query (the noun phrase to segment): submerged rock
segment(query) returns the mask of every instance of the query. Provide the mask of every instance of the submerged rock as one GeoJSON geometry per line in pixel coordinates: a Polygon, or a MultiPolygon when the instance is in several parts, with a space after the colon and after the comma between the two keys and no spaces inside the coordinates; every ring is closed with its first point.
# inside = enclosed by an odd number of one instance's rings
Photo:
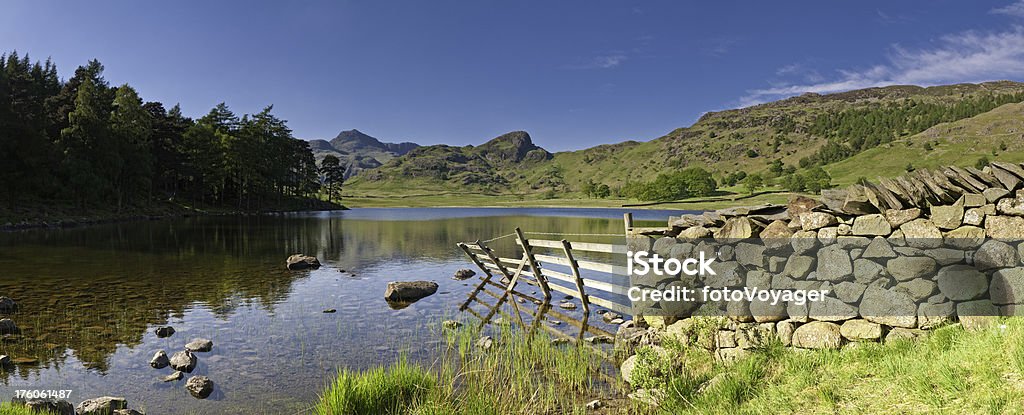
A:
{"type": "Polygon", "coordinates": [[[208,352],[212,350],[213,346],[213,342],[211,340],[200,338],[198,338],[185,345],[185,349],[192,352],[208,352]]]}
{"type": "Polygon", "coordinates": [[[20,330],[14,322],[10,319],[0,319],[0,334],[18,334],[20,330]]]}
{"type": "Polygon", "coordinates": [[[0,296],[0,313],[11,313],[17,310],[17,305],[13,299],[4,296],[0,296]]]}
{"type": "Polygon", "coordinates": [[[184,373],[179,371],[176,371],[170,375],[162,377],[159,379],[163,382],[171,382],[180,380],[184,378],[184,373]]]}
{"type": "Polygon", "coordinates": [[[429,281],[404,281],[402,282],[389,282],[384,296],[387,301],[392,302],[413,302],[433,294],[437,291],[438,287],[437,283],[429,281]]]}
{"type": "Polygon", "coordinates": [[[175,328],[168,326],[163,327],[159,327],[155,329],[155,333],[158,338],[166,338],[172,336],[175,332],[175,328]]]}
{"type": "Polygon", "coordinates": [[[79,415],[111,415],[115,410],[126,409],[128,408],[127,401],[124,397],[102,397],[86,400],[80,403],[76,409],[79,415]]]}
{"type": "Polygon", "coordinates": [[[204,399],[210,396],[214,387],[214,383],[207,376],[196,376],[189,379],[186,383],[186,388],[192,396],[198,399],[204,399]]]}
{"type": "Polygon", "coordinates": [[[471,269],[458,269],[454,274],[453,278],[457,280],[463,280],[468,279],[476,275],[475,271],[471,269]]]}
{"type": "Polygon", "coordinates": [[[309,256],[302,254],[295,254],[288,257],[286,261],[287,269],[292,270],[318,269],[321,265],[317,258],[313,256],[309,256]]]}
{"type": "Polygon", "coordinates": [[[197,358],[190,351],[186,350],[175,353],[171,358],[169,362],[171,367],[176,370],[187,373],[191,373],[195,368],[197,364],[197,358]]]}
{"type": "Polygon", "coordinates": [[[170,365],[169,358],[164,350],[159,350],[149,362],[150,366],[156,369],[161,369],[166,367],[170,365]]]}

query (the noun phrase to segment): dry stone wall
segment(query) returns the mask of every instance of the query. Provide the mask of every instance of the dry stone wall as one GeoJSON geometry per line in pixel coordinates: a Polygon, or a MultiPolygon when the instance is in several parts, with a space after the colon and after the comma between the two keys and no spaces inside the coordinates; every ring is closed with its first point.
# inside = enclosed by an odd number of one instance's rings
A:
{"type": "Polygon", "coordinates": [[[995,162],[983,169],[952,167],[917,171],[905,176],[823,193],[820,199],[793,197],[788,204],[734,208],[670,218],[666,230],[629,235],[628,244],[631,251],[648,251],[667,258],[696,258],[702,253],[715,258],[713,275],[662,275],[634,272],[631,277],[632,286],[661,290],[677,287],[714,290],[827,291],[817,302],[709,299],[689,301],[633,301],[634,316],[653,325],[684,327],[691,316],[721,316],[723,322],[710,341],[722,358],[734,357],[769,340],[800,348],[838,348],[849,343],[915,337],[927,329],[958,322],[969,328],[984,326],[999,316],[1017,315],[1024,304],[1024,166],[995,162]]]}

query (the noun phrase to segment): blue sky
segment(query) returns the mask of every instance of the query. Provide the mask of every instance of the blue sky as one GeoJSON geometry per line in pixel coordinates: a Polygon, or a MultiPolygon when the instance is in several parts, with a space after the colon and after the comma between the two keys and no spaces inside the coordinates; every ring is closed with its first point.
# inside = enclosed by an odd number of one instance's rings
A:
{"type": "Polygon", "coordinates": [[[341,130],[355,128],[384,140],[474,145],[508,131],[527,130],[539,145],[552,150],[576,149],[631,139],[649,140],[694,122],[704,112],[760,103],[807,91],[824,92],[898,83],[925,85],[1003,79],[1024,80],[1024,1],[746,1],[456,1],[148,2],[11,0],[0,3],[0,49],[28,53],[34,58],[53,57],[65,78],[91,57],[104,62],[108,81],[134,85],[146,99],[181,104],[187,115],[200,115],[222,100],[238,113],[253,112],[270,103],[300,138],[331,138],[341,130]]]}

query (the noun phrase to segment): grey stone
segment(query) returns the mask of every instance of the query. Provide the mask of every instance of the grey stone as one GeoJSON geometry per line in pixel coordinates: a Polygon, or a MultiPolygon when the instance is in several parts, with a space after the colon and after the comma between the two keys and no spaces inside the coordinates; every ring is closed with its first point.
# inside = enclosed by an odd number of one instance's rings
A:
{"type": "Polygon", "coordinates": [[[993,304],[999,305],[1008,304],[1024,304],[1024,268],[1018,267],[998,270],[993,275],[989,292],[989,296],[993,304]]]}
{"type": "Polygon", "coordinates": [[[949,324],[955,319],[955,307],[953,302],[948,301],[943,303],[933,304],[928,303],[919,305],[918,314],[918,324],[921,329],[930,329],[949,324]]]}
{"type": "Polygon", "coordinates": [[[453,278],[457,280],[465,280],[470,278],[476,275],[476,272],[471,269],[459,269],[454,273],[453,278]]]}
{"type": "Polygon", "coordinates": [[[794,347],[809,349],[839,349],[842,345],[842,338],[839,325],[829,322],[815,321],[800,326],[794,332],[792,338],[792,343],[794,347]]]}
{"type": "Polygon", "coordinates": [[[799,231],[794,233],[790,240],[790,243],[795,254],[801,254],[810,251],[819,245],[817,237],[817,232],[813,231],[799,231]]]}
{"type": "MultiPolygon", "coordinates": [[[[43,413],[51,415],[75,415],[75,409],[74,405],[67,401],[47,398],[29,399],[22,402],[29,413],[43,413]]],[[[12,399],[12,406],[19,401],[12,399]]],[[[3,413],[21,413],[17,411],[5,412],[3,413]]]]}
{"type": "Polygon", "coordinates": [[[938,248],[923,251],[925,255],[933,259],[941,266],[951,265],[952,264],[963,263],[965,259],[965,252],[962,250],[946,248],[938,248]]]}
{"type": "Polygon", "coordinates": [[[293,254],[286,259],[286,268],[290,270],[294,270],[315,269],[320,267],[321,265],[317,258],[312,256],[308,256],[303,254],[293,254]]]}
{"type": "Polygon", "coordinates": [[[833,291],[838,299],[846,303],[855,303],[859,301],[863,293],[868,285],[859,283],[846,281],[837,284],[833,287],[833,291]]]}
{"type": "Polygon", "coordinates": [[[187,381],[185,386],[192,396],[198,399],[204,399],[210,396],[214,387],[214,383],[207,376],[194,376],[187,381]]]}
{"type": "Polygon", "coordinates": [[[774,322],[785,320],[788,316],[786,303],[781,301],[773,305],[770,301],[762,301],[754,300],[749,305],[749,310],[754,320],[759,323],[774,322]]]}
{"type": "Polygon", "coordinates": [[[978,207],[983,205],[987,203],[986,197],[982,194],[972,193],[966,193],[962,195],[962,205],[966,207],[978,207]]]}
{"type": "Polygon", "coordinates": [[[978,247],[984,242],[985,234],[985,230],[979,227],[973,226],[963,226],[946,233],[944,241],[947,246],[962,249],[974,249],[978,247]]]}
{"type": "Polygon", "coordinates": [[[854,269],[854,279],[857,283],[868,284],[875,280],[884,274],[885,267],[871,260],[861,258],[853,261],[854,269]]]}
{"type": "Polygon", "coordinates": [[[961,225],[964,215],[964,207],[961,205],[955,205],[953,206],[933,206],[931,209],[931,220],[938,228],[948,230],[957,228],[961,225]]]}
{"type": "Polygon", "coordinates": [[[865,237],[859,236],[840,236],[836,238],[836,244],[840,247],[845,250],[849,250],[857,248],[865,248],[870,244],[871,240],[865,237]]]}
{"type": "Polygon", "coordinates": [[[665,237],[655,240],[653,248],[653,252],[663,257],[670,257],[672,247],[673,247],[680,242],[674,237],[665,237]]]}
{"type": "Polygon", "coordinates": [[[996,239],[1011,240],[1017,240],[1024,239],[1024,218],[1013,216],[990,216],[986,218],[985,225],[986,233],[988,237],[996,239]]]}
{"type": "Polygon", "coordinates": [[[189,343],[185,345],[185,349],[192,352],[208,352],[212,350],[213,346],[213,342],[211,340],[200,338],[198,338],[193,340],[189,343]]]}
{"type": "Polygon", "coordinates": [[[886,268],[891,276],[900,281],[905,281],[930,275],[936,271],[936,261],[928,257],[899,257],[888,260],[886,268]]]}
{"type": "Polygon", "coordinates": [[[771,288],[772,275],[767,272],[760,270],[751,270],[746,273],[746,282],[745,287],[757,288],[762,289],[767,289],[771,288]]]}
{"type": "Polygon", "coordinates": [[[684,239],[682,240],[695,239],[708,238],[712,236],[712,232],[710,229],[700,226],[696,226],[685,229],[677,235],[677,238],[684,239]]]}
{"type": "Polygon", "coordinates": [[[849,236],[853,234],[851,225],[843,223],[840,223],[837,227],[837,234],[840,236],[849,236]]]}
{"type": "Polygon", "coordinates": [[[737,347],[735,332],[728,330],[721,330],[717,332],[716,340],[718,347],[723,348],[728,348],[737,347]]]}
{"type": "Polygon", "coordinates": [[[810,302],[809,307],[809,316],[812,320],[827,321],[842,321],[854,318],[858,315],[858,309],[835,298],[831,297],[826,297],[819,301],[810,302]]]}
{"type": "Polygon", "coordinates": [[[718,239],[747,239],[753,237],[755,228],[751,221],[745,217],[734,217],[727,220],[721,229],[716,233],[715,237],[718,239]]]}
{"type": "Polygon", "coordinates": [[[795,279],[802,279],[806,278],[809,272],[810,272],[816,261],[814,257],[793,254],[786,263],[783,273],[784,275],[789,276],[795,279]]]}
{"type": "Polygon", "coordinates": [[[170,375],[166,376],[160,378],[161,381],[166,383],[168,382],[172,382],[180,380],[184,378],[184,373],[179,371],[176,371],[170,375]]]}
{"type": "Polygon", "coordinates": [[[894,290],[903,292],[909,295],[916,302],[922,302],[935,293],[937,289],[937,283],[929,279],[919,278],[899,283],[894,288],[894,290]]]}
{"type": "Polygon", "coordinates": [[[436,293],[438,287],[437,283],[430,281],[403,281],[401,282],[388,282],[384,297],[387,301],[394,302],[409,302],[418,300],[436,293]]]}
{"type": "Polygon", "coordinates": [[[169,363],[171,367],[175,370],[187,373],[191,373],[195,369],[197,362],[197,358],[188,350],[178,352],[171,356],[169,363]]]}
{"type": "Polygon", "coordinates": [[[993,324],[998,320],[999,310],[990,300],[985,299],[958,303],[957,305],[957,316],[962,326],[967,330],[977,330],[985,328],[993,324]]]}
{"type": "Polygon", "coordinates": [[[126,399],[122,397],[108,397],[103,397],[85,400],[76,407],[76,411],[78,415],[111,415],[115,410],[122,409],[127,409],[128,405],[126,399]]]}
{"type": "Polygon", "coordinates": [[[824,212],[806,212],[800,215],[800,220],[803,230],[807,231],[820,229],[824,227],[832,226],[839,224],[835,216],[824,212]]]}
{"type": "Polygon", "coordinates": [[[861,257],[868,258],[894,258],[896,255],[886,238],[880,236],[873,239],[864,250],[861,257]]]}
{"type": "Polygon", "coordinates": [[[1019,262],[1018,251],[1008,244],[997,240],[987,240],[975,253],[973,257],[974,263],[977,268],[981,270],[986,270],[996,268],[1004,268],[1016,266],[1019,262]]]}
{"type": "Polygon", "coordinates": [[[166,367],[170,365],[169,358],[164,350],[160,350],[154,354],[153,358],[149,362],[150,366],[156,369],[161,369],[166,367]]]}
{"type": "Polygon", "coordinates": [[[1017,197],[1006,198],[1000,199],[996,204],[996,209],[998,213],[1006,215],[1017,216],[1024,216],[1024,197],[1018,192],[1017,197]]]}
{"type": "Polygon", "coordinates": [[[790,321],[781,321],[776,324],[776,334],[783,346],[788,347],[792,345],[792,340],[793,334],[796,328],[794,324],[790,321]]]}
{"type": "Polygon", "coordinates": [[[883,327],[879,324],[860,319],[854,319],[844,322],[840,328],[840,332],[843,338],[853,341],[877,341],[881,339],[883,335],[883,327]]]}
{"type": "Polygon", "coordinates": [[[973,267],[965,265],[952,265],[940,269],[937,276],[938,286],[941,293],[947,298],[957,301],[963,301],[976,299],[988,291],[988,277],[973,267]]]}
{"type": "Polygon", "coordinates": [[[735,252],[737,261],[740,265],[764,268],[765,256],[764,254],[766,249],[764,245],[761,245],[742,242],[737,244],[735,252]]]}
{"type": "Polygon", "coordinates": [[[861,316],[869,321],[890,326],[912,328],[916,327],[917,321],[917,307],[914,301],[905,293],[891,290],[871,285],[865,291],[859,309],[861,316]]]}
{"type": "Polygon", "coordinates": [[[994,187],[983,191],[983,195],[989,203],[996,203],[1000,199],[1010,194],[1008,190],[1002,188],[994,187]]]}
{"type": "Polygon", "coordinates": [[[817,235],[818,237],[818,241],[824,245],[834,244],[838,238],[838,227],[827,227],[825,228],[818,229],[817,235]]]}
{"type": "Polygon", "coordinates": [[[848,252],[836,245],[830,245],[818,251],[816,276],[819,280],[830,281],[840,281],[849,276],[853,275],[853,266],[848,252]]]}
{"type": "Polygon", "coordinates": [[[897,228],[904,224],[920,217],[922,211],[918,208],[909,208],[911,209],[899,210],[887,210],[884,214],[887,220],[893,228],[897,228]]]}
{"type": "Polygon", "coordinates": [[[709,266],[715,273],[715,275],[709,275],[705,276],[705,284],[713,288],[734,287],[740,286],[744,283],[744,278],[741,274],[741,270],[737,262],[733,261],[715,262],[709,266]]]}
{"type": "Polygon", "coordinates": [[[903,224],[900,228],[908,246],[920,248],[936,248],[942,245],[942,235],[938,227],[932,221],[925,219],[916,219],[903,224]]]}
{"type": "Polygon", "coordinates": [[[888,237],[885,239],[893,246],[906,246],[906,240],[902,230],[897,229],[888,237]]]}
{"type": "Polygon", "coordinates": [[[855,235],[870,236],[885,236],[891,234],[892,228],[887,219],[881,214],[870,214],[868,215],[860,216],[855,219],[852,229],[852,233],[855,235]]]}
{"type": "Polygon", "coordinates": [[[918,338],[922,333],[921,331],[907,328],[896,327],[889,331],[885,338],[885,343],[903,341],[912,340],[918,338]]]}
{"type": "Polygon", "coordinates": [[[767,270],[772,273],[777,273],[781,272],[784,268],[786,264],[787,259],[784,257],[773,256],[769,257],[767,270]]]}

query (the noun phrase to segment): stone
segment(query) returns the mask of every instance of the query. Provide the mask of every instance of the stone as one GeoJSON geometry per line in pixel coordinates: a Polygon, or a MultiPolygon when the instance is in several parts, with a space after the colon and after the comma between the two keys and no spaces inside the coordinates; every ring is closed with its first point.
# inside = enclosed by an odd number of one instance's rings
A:
{"type": "Polygon", "coordinates": [[[607,312],[603,313],[602,318],[605,322],[610,322],[616,319],[621,319],[622,315],[612,311],[605,311],[607,312]]]}
{"type": "Polygon", "coordinates": [[[12,299],[8,297],[0,296],[0,313],[12,313],[17,310],[17,306],[16,302],[12,299]]]}
{"type": "Polygon", "coordinates": [[[988,240],[975,252],[973,258],[975,267],[982,271],[997,268],[1005,268],[1017,266],[1020,259],[1017,250],[1008,244],[997,240],[988,240]]]}
{"type": "Polygon", "coordinates": [[[906,341],[915,339],[921,335],[921,331],[904,328],[897,327],[889,331],[885,338],[885,343],[902,341],[906,341]]]}
{"type": "Polygon", "coordinates": [[[855,318],[858,314],[858,309],[835,298],[831,297],[825,297],[819,301],[809,302],[809,316],[811,320],[826,321],[843,321],[855,318]]]}
{"type": "Polygon", "coordinates": [[[1018,267],[998,270],[993,274],[989,292],[989,297],[992,303],[997,305],[1012,304],[1024,304],[1024,268],[1018,267]]]}
{"type": "Polygon", "coordinates": [[[132,409],[120,409],[115,411],[114,410],[113,415],[145,415],[145,414],[136,410],[132,409]]]}
{"type": "Polygon", "coordinates": [[[883,276],[885,269],[883,266],[871,260],[862,258],[853,261],[854,269],[854,279],[857,283],[868,284],[882,276],[883,276]]]}
{"type": "Polygon", "coordinates": [[[865,284],[846,281],[837,284],[833,286],[832,292],[834,292],[837,298],[845,303],[855,303],[859,301],[868,285],[865,284]]]}
{"type": "Polygon", "coordinates": [[[740,265],[760,268],[764,268],[766,246],[762,245],[743,242],[736,244],[735,253],[735,258],[740,265]]]}
{"type": "Polygon", "coordinates": [[[625,359],[620,366],[620,374],[623,380],[627,383],[632,384],[632,374],[638,360],[638,356],[634,354],[625,359]]]}
{"type": "Polygon", "coordinates": [[[317,258],[312,256],[308,256],[303,254],[293,254],[286,259],[286,268],[290,270],[318,269],[321,265],[317,258]]]}
{"type": "Polygon", "coordinates": [[[906,281],[917,278],[928,276],[935,272],[937,265],[936,261],[929,257],[898,257],[887,261],[886,269],[891,276],[900,281],[906,281]]]}
{"type": "Polygon", "coordinates": [[[493,347],[494,341],[492,337],[484,335],[480,337],[477,341],[475,345],[478,348],[484,350],[488,350],[493,347]]]}
{"type": "Polygon", "coordinates": [[[996,209],[999,214],[1015,216],[1024,216],[1024,196],[1019,191],[1015,197],[1000,199],[996,204],[996,209]]]}
{"type": "Polygon", "coordinates": [[[798,255],[795,254],[790,257],[785,266],[783,271],[783,275],[791,277],[795,279],[805,279],[817,261],[814,257],[798,255]]]}
{"type": "Polygon", "coordinates": [[[171,367],[175,370],[187,373],[191,373],[195,368],[198,361],[196,357],[190,351],[186,350],[178,352],[171,356],[169,363],[171,367]]]}
{"type": "Polygon", "coordinates": [[[596,410],[604,406],[604,404],[599,400],[592,400],[585,405],[586,409],[591,411],[596,410]]]}
{"type": "Polygon", "coordinates": [[[827,227],[825,228],[820,228],[817,232],[818,241],[824,245],[834,244],[838,238],[838,227],[827,227]]]}
{"type": "Polygon", "coordinates": [[[1009,195],[1010,191],[1002,188],[994,187],[983,191],[983,195],[989,203],[996,203],[1000,199],[1008,195],[1009,195]]]}
{"type": "Polygon", "coordinates": [[[955,301],[964,301],[976,299],[987,292],[989,287],[987,276],[974,267],[965,265],[950,265],[940,269],[936,278],[939,290],[945,297],[955,301]]]}
{"type": "Polygon", "coordinates": [[[78,415],[110,415],[116,410],[123,409],[127,409],[128,405],[126,399],[122,397],[108,397],[110,396],[85,400],[76,407],[76,411],[78,415]]]}
{"type": "Polygon", "coordinates": [[[787,258],[777,256],[773,256],[769,257],[767,270],[771,273],[781,273],[785,266],[787,258]]]}
{"type": "Polygon", "coordinates": [[[1007,240],[1019,240],[1024,239],[1024,218],[1015,216],[990,216],[986,218],[985,225],[986,233],[989,238],[1007,240]]]}
{"type": "Polygon", "coordinates": [[[722,348],[728,348],[737,347],[735,332],[728,330],[719,330],[716,335],[716,343],[717,347],[722,348]]]}
{"type": "Polygon", "coordinates": [[[822,206],[822,203],[814,199],[798,195],[791,195],[791,196],[786,205],[786,210],[789,214],[791,219],[799,219],[801,214],[810,212],[814,209],[822,206]]]}
{"type": "Polygon", "coordinates": [[[885,211],[884,215],[892,228],[897,228],[908,222],[919,218],[922,212],[920,208],[909,208],[911,209],[897,210],[889,210],[885,211]]]}
{"type": "Polygon", "coordinates": [[[166,367],[170,365],[169,358],[164,350],[160,350],[155,353],[153,357],[149,363],[152,368],[157,369],[161,369],[166,367]]]}
{"type": "Polygon", "coordinates": [[[438,288],[438,284],[431,281],[406,281],[404,282],[388,282],[384,297],[387,301],[394,302],[408,302],[415,301],[434,294],[438,288]]]}
{"type": "Polygon", "coordinates": [[[754,226],[748,218],[744,217],[735,217],[727,220],[723,226],[715,236],[718,239],[745,239],[752,238],[754,234],[754,226]]]}
{"type": "Polygon", "coordinates": [[[785,222],[780,220],[777,220],[772,222],[761,231],[759,237],[769,251],[775,251],[786,246],[790,243],[789,239],[793,236],[793,232],[785,222]]]}
{"type": "Polygon", "coordinates": [[[877,236],[867,246],[862,253],[861,256],[865,258],[894,258],[896,255],[887,239],[881,236],[877,236]]]}
{"type": "Polygon", "coordinates": [[[883,335],[883,328],[880,324],[867,321],[863,319],[852,319],[844,322],[840,328],[840,332],[843,338],[853,341],[879,341],[883,335]]]}
{"type": "Polygon", "coordinates": [[[955,306],[953,302],[948,301],[943,303],[933,304],[927,303],[919,305],[918,314],[918,324],[921,329],[930,329],[949,324],[955,320],[955,306]]]}
{"type": "Polygon", "coordinates": [[[837,235],[842,236],[849,236],[853,234],[852,227],[851,225],[841,223],[841,224],[838,225],[837,230],[837,235]]]}
{"type": "Polygon", "coordinates": [[[792,246],[794,253],[801,254],[811,250],[818,246],[817,232],[813,231],[796,231],[792,236],[790,240],[790,245],[792,246]]]}
{"type": "Polygon", "coordinates": [[[839,349],[842,345],[842,338],[839,325],[830,322],[814,321],[797,327],[792,336],[792,346],[807,349],[839,349]]]}
{"type": "Polygon", "coordinates": [[[972,193],[966,193],[962,195],[962,205],[966,207],[978,207],[983,205],[987,203],[986,197],[982,194],[972,193]]]}
{"type": "Polygon", "coordinates": [[[658,407],[665,398],[665,393],[660,389],[639,389],[627,395],[630,399],[639,403],[652,407],[658,407]]]}
{"type": "Polygon", "coordinates": [[[870,243],[872,241],[868,238],[860,236],[838,236],[836,239],[836,245],[845,250],[859,249],[866,248],[870,243]]]}
{"type": "Polygon", "coordinates": [[[906,240],[902,230],[897,229],[888,237],[885,239],[893,246],[906,246],[906,240]]]}
{"type": "Polygon", "coordinates": [[[967,330],[978,330],[986,328],[993,324],[998,320],[999,310],[990,300],[984,299],[958,303],[956,309],[958,318],[962,326],[967,330]]]}
{"type": "Polygon", "coordinates": [[[860,216],[855,219],[852,229],[852,233],[855,235],[866,236],[885,236],[890,234],[893,228],[883,214],[870,214],[868,215],[860,216]]]}
{"type": "Polygon", "coordinates": [[[696,226],[685,229],[678,234],[677,238],[685,240],[690,239],[695,239],[708,238],[712,236],[712,230],[700,226],[696,226]]]}
{"type": "Polygon", "coordinates": [[[577,307],[575,303],[569,302],[559,302],[559,307],[566,310],[575,310],[577,307]]]}
{"type": "Polygon", "coordinates": [[[454,273],[453,278],[457,280],[465,280],[471,278],[476,275],[476,272],[471,269],[459,269],[454,273]]]}
{"type": "Polygon", "coordinates": [[[187,381],[185,386],[192,396],[198,399],[206,399],[213,392],[214,384],[207,376],[194,376],[187,381]]]}
{"type": "Polygon", "coordinates": [[[677,239],[672,237],[666,237],[655,240],[653,248],[653,252],[663,257],[667,257],[671,255],[671,249],[680,242],[677,239]]]}
{"type": "Polygon", "coordinates": [[[765,289],[771,288],[771,283],[772,275],[767,272],[759,270],[749,270],[746,275],[746,282],[745,287],[765,289]]]}
{"type": "Polygon", "coordinates": [[[919,278],[899,283],[893,289],[907,294],[916,302],[921,302],[932,296],[935,292],[937,288],[937,283],[929,279],[919,278]]]}
{"type": "Polygon", "coordinates": [[[984,242],[985,234],[985,230],[979,227],[973,226],[962,226],[946,233],[944,240],[945,245],[955,248],[962,249],[974,249],[978,247],[984,242]]]}
{"type": "Polygon", "coordinates": [[[737,262],[733,261],[715,262],[709,266],[715,273],[715,275],[709,275],[705,276],[705,284],[710,287],[717,288],[742,286],[744,279],[740,273],[741,271],[737,262]]]}
{"type": "Polygon", "coordinates": [[[13,365],[13,361],[12,360],[9,356],[5,355],[0,355],[0,369],[8,368],[9,367],[13,365]]]}
{"type": "Polygon", "coordinates": [[[13,334],[19,334],[20,330],[13,320],[5,318],[0,320],[0,335],[13,334]]]}
{"type": "MultiPolygon", "coordinates": [[[[332,308],[328,309],[326,309],[322,310],[322,313],[327,314],[332,314],[337,312],[337,310],[332,308]]],[[[524,300],[520,298],[520,302],[524,302],[526,300],[524,300]]]]}
{"type": "Polygon", "coordinates": [[[175,371],[175,372],[169,375],[160,378],[160,381],[167,383],[168,382],[172,382],[180,380],[184,378],[184,373],[180,371],[175,371]]]}
{"type": "Polygon", "coordinates": [[[192,352],[210,352],[213,347],[213,343],[211,340],[200,338],[198,338],[185,345],[185,349],[192,352]]]}
{"type": "Polygon", "coordinates": [[[175,328],[168,326],[160,327],[155,329],[155,333],[158,338],[166,338],[172,336],[175,332],[175,328]]]}
{"type": "MultiPolygon", "coordinates": [[[[52,415],[76,415],[75,407],[69,402],[65,400],[47,399],[29,399],[22,402],[27,410],[32,413],[42,413],[52,415]]],[[[12,403],[16,403],[17,400],[12,399],[12,403]]],[[[21,412],[13,411],[9,413],[19,413],[21,412]]]]}
{"type": "Polygon", "coordinates": [[[805,212],[800,215],[802,230],[808,231],[813,230],[817,230],[825,227],[837,225],[838,221],[834,215],[824,212],[805,212]]]}
{"type": "Polygon", "coordinates": [[[860,315],[866,320],[877,323],[895,327],[915,328],[917,324],[917,305],[906,293],[871,285],[864,292],[859,309],[860,315]]]}
{"type": "Polygon", "coordinates": [[[792,321],[781,321],[776,324],[776,334],[783,346],[788,347],[792,345],[792,340],[793,334],[796,328],[792,321]]]}
{"type": "Polygon", "coordinates": [[[854,274],[850,257],[848,252],[843,250],[839,245],[830,245],[818,251],[817,260],[816,278],[825,281],[839,281],[854,274]]]}
{"type": "Polygon", "coordinates": [[[908,246],[920,248],[936,248],[942,245],[942,235],[939,229],[930,220],[924,219],[916,219],[903,224],[900,228],[908,246]]]}
{"type": "Polygon", "coordinates": [[[951,206],[931,206],[931,220],[938,228],[948,230],[957,228],[961,225],[964,215],[964,207],[961,205],[955,205],[951,206]]]}
{"type": "Polygon", "coordinates": [[[749,307],[750,313],[753,317],[754,321],[759,323],[774,322],[785,320],[788,316],[786,303],[781,301],[774,304],[769,301],[763,301],[755,300],[750,303],[749,307]]]}

